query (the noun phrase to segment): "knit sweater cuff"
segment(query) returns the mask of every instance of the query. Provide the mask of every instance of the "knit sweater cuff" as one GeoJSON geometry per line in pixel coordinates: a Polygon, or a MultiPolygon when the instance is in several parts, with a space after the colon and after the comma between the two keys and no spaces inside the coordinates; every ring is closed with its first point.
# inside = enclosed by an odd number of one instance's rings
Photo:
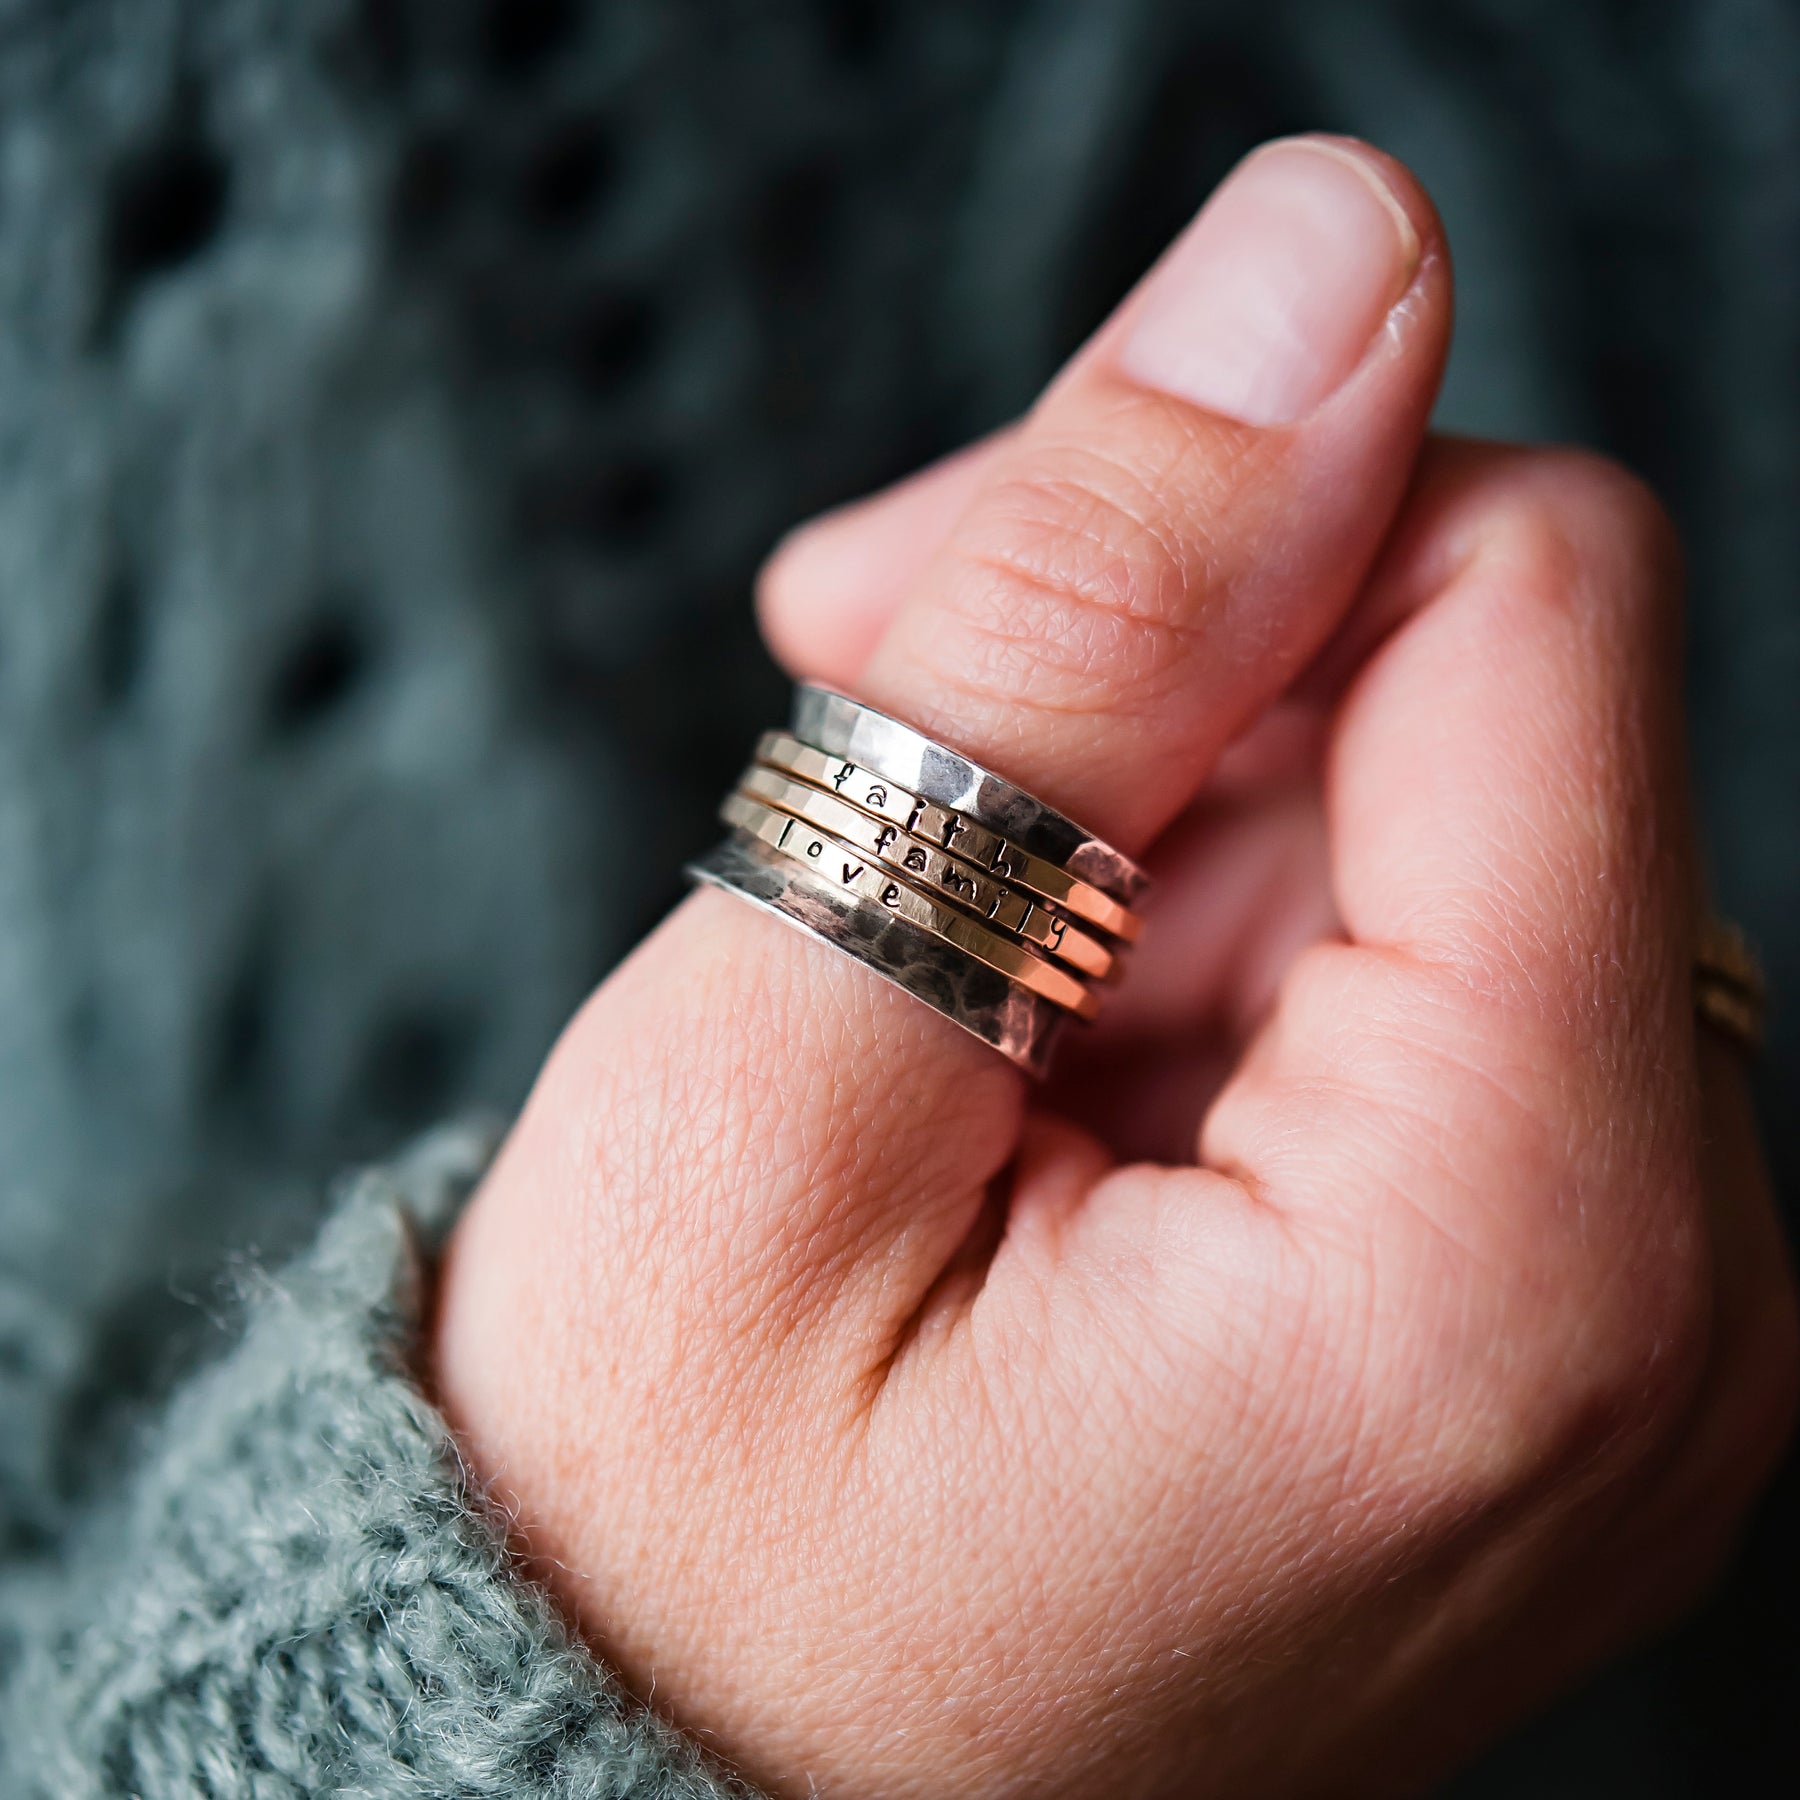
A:
{"type": "Polygon", "coordinates": [[[586,1797],[640,1800],[743,1795],[696,1748],[638,1706],[560,1625],[542,1592],[521,1577],[461,1468],[444,1422],[407,1371],[419,1329],[425,1260],[485,1164],[484,1133],[443,1131],[394,1164],[348,1187],[313,1248],[279,1277],[255,1281],[235,1348],[188,1384],[150,1435],[136,1476],[116,1503],[80,1529],[58,1598],[54,1639],[29,1647],[4,1723],[19,1791],[70,1800],[99,1795],[348,1796],[586,1797]]]}

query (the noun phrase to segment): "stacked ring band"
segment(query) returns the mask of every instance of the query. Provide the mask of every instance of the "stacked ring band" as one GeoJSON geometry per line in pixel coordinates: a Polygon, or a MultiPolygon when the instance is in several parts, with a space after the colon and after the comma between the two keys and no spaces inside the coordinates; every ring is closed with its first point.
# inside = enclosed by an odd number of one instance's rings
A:
{"type": "Polygon", "coordinates": [[[1028,793],[897,721],[828,690],[804,686],[797,692],[791,731],[764,734],[754,760],[720,810],[732,835],[687,870],[691,877],[737,893],[872,967],[1034,1074],[1043,1074],[1058,1025],[1069,1016],[1091,1020],[1141,924],[1132,908],[1147,880],[1130,860],[1028,793]]]}
{"type": "Polygon", "coordinates": [[[1767,990],[1761,967],[1742,930],[1732,922],[1714,915],[1702,919],[1695,959],[1695,1005],[1701,1017],[1751,1052],[1761,1049],[1764,1037],[1767,990]]]}

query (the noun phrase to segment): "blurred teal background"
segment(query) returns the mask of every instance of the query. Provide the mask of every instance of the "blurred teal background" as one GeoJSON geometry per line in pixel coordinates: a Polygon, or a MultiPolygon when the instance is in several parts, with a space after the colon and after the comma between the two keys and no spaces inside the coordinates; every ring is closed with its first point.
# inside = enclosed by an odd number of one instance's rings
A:
{"type": "MultiPolygon", "coordinates": [[[[1718,894],[1762,943],[1779,998],[1800,970],[1800,10],[1782,0],[1263,0],[835,0],[6,0],[0,16],[0,1544],[25,1557],[50,1545],[72,1497],[105,1474],[135,1408],[180,1370],[228,1260],[278,1254],[307,1233],[329,1173],[450,1111],[512,1106],[577,998],[666,906],[745,744],[782,706],[746,607],[751,570],[785,524],[888,478],[1014,413],[1243,151],[1267,135],[1315,125],[1363,134],[1410,161],[1443,208],[1460,274],[1460,330],[1440,413],[1446,428],[1600,445],[1654,480],[1691,550],[1690,695],[1718,894]]],[[[1687,1796],[1800,1790],[1800,1489],[1790,1468],[1719,1600],[1685,1632],[1605,1677],[1456,1785],[1459,1796],[1687,1796]]],[[[1779,1009],[1761,1091],[1789,1211],[1800,1175],[1800,1027],[1779,1009]]]]}

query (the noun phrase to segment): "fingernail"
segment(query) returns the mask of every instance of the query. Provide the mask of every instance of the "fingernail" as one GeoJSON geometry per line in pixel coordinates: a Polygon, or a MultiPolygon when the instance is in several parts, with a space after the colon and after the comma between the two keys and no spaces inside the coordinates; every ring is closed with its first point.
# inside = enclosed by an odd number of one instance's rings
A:
{"type": "Polygon", "coordinates": [[[1119,360],[1130,378],[1254,426],[1293,423],[1325,401],[1358,365],[1372,337],[1409,284],[1420,260],[1420,243],[1411,221],[1373,163],[1343,147],[1318,139],[1284,140],[1253,154],[1226,180],[1153,276],[1119,360]]]}

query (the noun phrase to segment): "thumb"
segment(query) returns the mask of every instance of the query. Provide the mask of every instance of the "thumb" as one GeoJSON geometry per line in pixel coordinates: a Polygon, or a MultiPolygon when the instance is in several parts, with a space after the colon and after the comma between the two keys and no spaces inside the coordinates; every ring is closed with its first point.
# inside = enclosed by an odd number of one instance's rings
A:
{"type": "MultiPolygon", "coordinates": [[[[1365,146],[1315,137],[1278,143],[1251,156],[1017,430],[996,447],[962,515],[892,618],[855,684],[859,696],[998,771],[1134,854],[1189,802],[1219,751],[1316,650],[1348,607],[1405,488],[1437,384],[1450,323],[1448,263],[1431,206],[1403,169],[1365,146]]],[[[1015,1151],[1023,1108],[1023,1078],[996,1054],[872,971],[724,894],[695,894],[594,997],[560,1044],[504,1154],[463,1225],[445,1288],[439,1371],[471,1438],[522,1470],[544,1409],[576,1385],[619,1378],[607,1326],[625,1308],[642,1329],[636,1380],[687,1379],[697,1306],[721,1329],[779,1345],[821,1341],[795,1327],[831,1316],[878,1362],[978,1217],[990,1182],[1015,1151]]],[[[730,1380],[767,1380],[769,1357],[737,1356],[730,1380]]],[[[706,1405],[732,1403],[711,1370],[706,1405]]]]}

